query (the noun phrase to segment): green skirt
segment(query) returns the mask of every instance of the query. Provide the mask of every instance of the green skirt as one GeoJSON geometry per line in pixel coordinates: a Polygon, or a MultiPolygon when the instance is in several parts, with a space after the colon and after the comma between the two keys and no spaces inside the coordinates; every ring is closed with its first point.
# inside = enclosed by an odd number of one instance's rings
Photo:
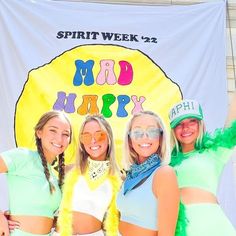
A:
{"type": "Polygon", "coordinates": [[[221,208],[218,204],[201,203],[199,204],[194,204],[182,205],[181,211],[179,215],[178,223],[177,225],[180,230],[177,229],[176,236],[232,236],[236,236],[236,230],[225,215],[221,208]]]}

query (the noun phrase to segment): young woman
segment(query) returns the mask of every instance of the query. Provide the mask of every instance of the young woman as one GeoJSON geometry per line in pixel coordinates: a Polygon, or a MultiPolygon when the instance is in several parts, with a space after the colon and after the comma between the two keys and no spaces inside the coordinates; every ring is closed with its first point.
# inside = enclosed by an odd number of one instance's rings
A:
{"type": "MultiPolygon", "coordinates": [[[[19,236],[50,235],[51,230],[53,225],[54,213],[58,210],[61,198],[61,192],[60,188],[63,184],[64,170],[64,152],[71,140],[72,131],[70,123],[68,119],[63,113],[56,111],[51,111],[44,114],[39,120],[35,128],[35,135],[37,151],[33,151],[25,148],[18,148],[1,153],[0,158],[0,173],[6,172],[9,190],[10,220],[19,223],[19,228],[15,229],[10,235],[15,236],[19,236]],[[57,157],[59,158],[59,183],[51,170],[51,164],[57,157]]],[[[0,213],[0,235],[8,236],[9,232],[7,220],[3,213],[0,213]]]]}
{"type": "Polygon", "coordinates": [[[101,236],[105,235],[116,236],[118,228],[118,213],[116,208],[115,199],[120,186],[120,178],[117,174],[117,167],[114,154],[114,144],[112,130],[107,121],[101,115],[92,115],[87,116],[81,127],[79,134],[79,140],[77,160],[77,165],[68,175],[65,182],[65,186],[63,190],[63,197],[59,213],[58,226],[56,235],[67,236],[72,235],[101,236]]]}
{"type": "Polygon", "coordinates": [[[218,204],[216,196],[216,192],[220,175],[224,166],[231,155],[232,149],[236,144],[236,121],[234,121],[230,127],[223,130],[218,130],[211,136],[205,133],[202,109],[198,102],[193,100],[183,100],[174,106],[170,111],[170,124],[172,129],[173,147],[171,165],[174,167],[177,174],[181,197],[181,204],[176,235],[199,236],[208,236],[212,235],[217,236],[235,236],[236,232],[218,204]]]}
{"type": "Polygon", "coordinates": [[[128,124],[125,139],[126,153],[125,157],[128,168],[127,176],[117,197],[117,206],[120,212],[120,218],[119,231],[121,236],[174,236],[176,224],[178,214],[179,196],[179,192],[177,184],[177,180],[173,169],[167,165],[169,160],[169,143],[167,138],[167,134],[162,121],[157,115],[152,112],[145,111],[134,115],[128,124]]]}

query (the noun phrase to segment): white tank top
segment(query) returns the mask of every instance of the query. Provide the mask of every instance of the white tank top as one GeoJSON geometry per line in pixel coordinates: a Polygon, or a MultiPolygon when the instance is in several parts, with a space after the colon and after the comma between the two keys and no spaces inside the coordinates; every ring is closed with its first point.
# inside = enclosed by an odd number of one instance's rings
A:
{"type": "Polygon", "coordinates": [[[112,198],[112,186],[109,180],[108,179],[106,180],[100,185],[95,189],[93,190],[90,189],[84,177],[80,176],[77,182],[74,187],[74,191],[72,199],[72,210],[91,215],[98,219],[98,220],[103,221],[104,216],[111,202],[112,198]]]}

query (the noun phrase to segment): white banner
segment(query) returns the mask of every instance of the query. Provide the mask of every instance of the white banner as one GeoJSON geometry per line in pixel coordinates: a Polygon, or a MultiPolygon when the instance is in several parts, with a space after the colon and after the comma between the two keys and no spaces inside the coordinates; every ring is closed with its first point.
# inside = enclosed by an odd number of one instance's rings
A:
{"type": "Polygon", "coordinates": [[[16,143],[21,146],[28,146],[33,145],[33,127],[41,114],[50,109],[59,109],[64,110],[71,116],[75,130],[75,138],[81,119],[88,113],[98,111],[107,117],[113,128],[117,142],[117,147],[121,146],[124,127],[132,112],[139,109],[152,110],[161,114],[168,124],[168,111],[171,105],[182,98],[197,99],[202,105],[208,130],[223,126],[227,110],[226,67],[225,44],[225,1],[183,6],[143,6],[98,4],[62,1],[28,0],[1,0],[0,5],[0,25],[1,33],[0,48],[1,52],[0,65],[0,87],[1,91],[0,108],[0,151],[14,147],[16,143]],[[113,99],[113,103],[108,104],[108,99],[113,99]]]}

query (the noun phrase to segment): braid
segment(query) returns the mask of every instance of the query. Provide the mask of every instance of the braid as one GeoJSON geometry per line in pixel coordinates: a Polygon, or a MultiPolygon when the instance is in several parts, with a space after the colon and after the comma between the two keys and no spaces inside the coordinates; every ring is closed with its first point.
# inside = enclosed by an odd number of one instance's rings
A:
{"type": "Polygon", "coordinates": [[[41,143],[41,140],[38,138],[36,138],[36,144],[38,152],[41,158],[42,164],[44,168],[44,173],[47,180],[49,184],[50,192],[52,194],[54,190],[55,192],[55,187],[53,185],[50,181],[50,175],[49,170],[47,166],[47,162],[45,157],[43,151],[41,143]]]}
{"type": "Polygon", "coordinates": [[[64,184],[65,168],[64,157],[64,152],[60,154],[59,157],[59,164],[58,162],[59,168],[58,167],[59,176],[59,186],[61,190],[62,188],[63,183],[64,184]]]}

